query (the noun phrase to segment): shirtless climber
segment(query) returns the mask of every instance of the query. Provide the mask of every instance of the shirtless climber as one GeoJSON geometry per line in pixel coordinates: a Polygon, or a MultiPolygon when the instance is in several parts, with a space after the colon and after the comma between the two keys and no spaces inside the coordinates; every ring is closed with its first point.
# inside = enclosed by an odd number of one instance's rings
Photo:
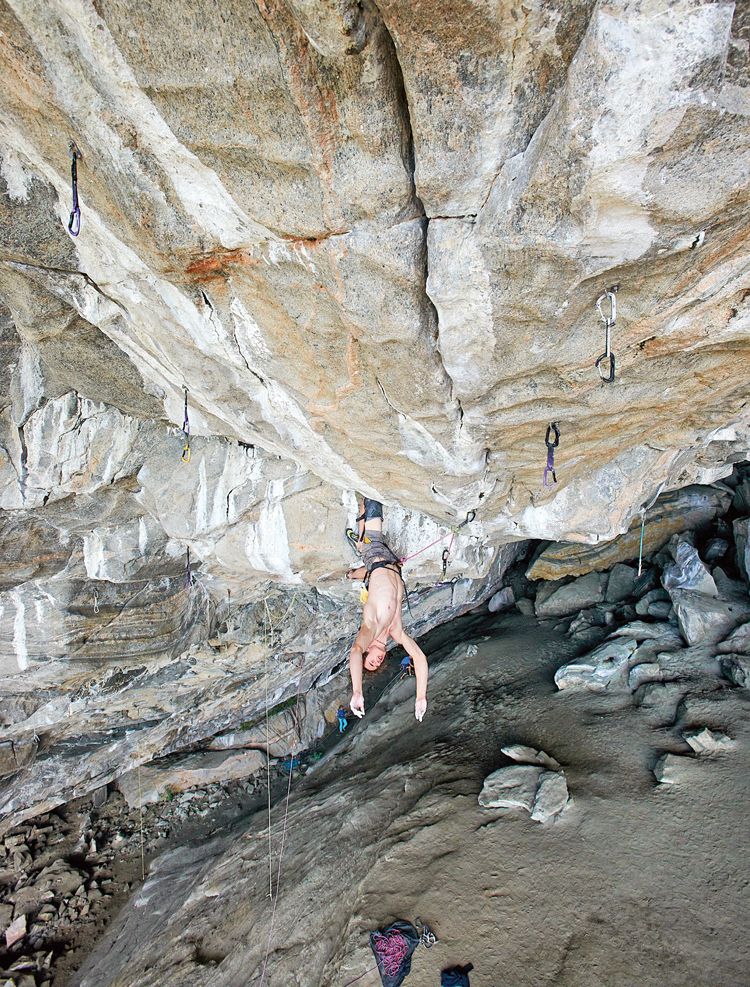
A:
{"type": "Polygon", "coordinates": [[[401,612],[404,590],[400,561],[383,539],[382,531],[383,511],[379,502],[365,498],[360,507],[357,548],[363,559],[363,566],[348,571],[347,578],[364,580],[368,592],[363,611],[362,624],[351,650],[349,660],[352,687],[351,710],[358,718],[364,716],[363,679],[363,667],[372,672],[376,671],[384,661],[389,637],[402,646],[413,661],[416,679],[415,718],[421,722],[427,707],[428,662],[425,655],[414,640],[403,630],[401,612]]]}

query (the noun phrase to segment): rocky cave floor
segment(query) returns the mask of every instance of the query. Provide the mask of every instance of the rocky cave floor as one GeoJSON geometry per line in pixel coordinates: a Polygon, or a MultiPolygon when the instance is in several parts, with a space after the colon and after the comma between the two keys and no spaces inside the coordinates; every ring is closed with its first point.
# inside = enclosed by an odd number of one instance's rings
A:
{"type": "MultiPolygon", "coordinates": [[[[472,985],[723,985],[746,984],[748,905],[746,872],[750,734],[750,609],[745,539],[750,481],[741,469],[730,482],[731,504],[726,514],[700,530],[676,536],[637,573],[634,563],[562,581],[530,584],[520,564],[507,578],[518,602],[503,614],[475,614],[440,629],[422,641],[433,660],[428,717],[420,727],[412,718],[413,682],[398,680],[398,654],[369,685],[367,717],[340,737],[334,730],[306,755],[294,777],[290,830],[267,979],[263,981],[268,864],[238,862],[233,889],[217,890],[238,842],[256,839],[262,851],[267,795],[265,774],[171,795],[143,809],[143,818],[112,788],[32,820],[5,834],[0,919],[10,945],[0,951],[2,987],[103,987],[107,984],[324,985],[376,985],[365,932],[394,918],[427,919],[441,940],[431,951],[418,950],[408,984],[436,985],[441,966],[473,962],[472,985]],[[213,881],[208,903],[217,923],[192,956],[169,959],[184,923],[186,941],[194,942],[201,882],[213,881]],[[300,924],[294,889],[308,883],[312,868],[345,893],[330,893],[300,924]],[[146,893],[168,901],[172,919],[147,937],[135,914],[146,893]],[[194,856],[190,899],[173,889],[164,851],[194,856]],[[355,815],[362,860],[333,831],[324,807],[338,800],[337,816],[355,815]],[[300,954],[307,937],[317,945],[304,964],[300,954]],[[299,941],[281,946],[287,924],[299,941]],[[376,814],[387,796],[387,823],[376,814]],[[141,889],[142,845],[147,881],[141,889]],[[317,862],[309,846],[324,847],[317,862]]],[[[271,772],[276,840],[288,777],[277,760],[271,772]]]]}

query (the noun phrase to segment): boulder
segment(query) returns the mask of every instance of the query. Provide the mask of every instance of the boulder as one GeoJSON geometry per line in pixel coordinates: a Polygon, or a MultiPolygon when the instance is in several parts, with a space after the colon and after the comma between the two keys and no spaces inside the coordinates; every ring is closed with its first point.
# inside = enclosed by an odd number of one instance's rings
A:
{"type": "Polygon", "coordinates": [[[492,613],[497,613],[508,609],[514,605],[515,601],[515,595],[512,587],[508,586],[501,589],[491,597],[488,603],[488,610],[492,613]]]}
{"type": "Polygon", "coordinates": [[[636,604],[635,608],[638,615],[644,616],[649,615],[649,608],[653,603],[665,601],[671,606],[671,600],[666,590],[659,588],[648,591],[636,604]]]}
{"type": "Polygon", "coordinates": [[[159,764],[144,764],[140,770],[140,785],[137,769],[118,777],[116,784],[131,808],[171,798],[175,793],[223,781],[245,778],[256,773],[266,766],[266,756],[257,749],[237,752],[202,752],[168,760],[159,764]]]}
{"type": "Polygon", "coordinates": [[[541,619],[567,616],[589,607],[604,600],[607,577],[604,573],[592,572],[560,587],[541,600],[538,595],[536,602],[536,614],[541,619]]]}
{"type": "Polygon", "coordinates": [[[695,765],[695,761],[692,757],[670,754],[665,754],[658,759],[653,769],[654,776],[659,784],[669,785],[676,784],[688,780],[689,776],[695,765]]]}
{"type": "Polygon", "coordinates": [[[621,602],[633,595],[634,586],[636,578],[636,572],[632,567],[620,563],[616,563],[610,572],[605,597],[607,602],[621,602]]]}
{"type": "Polygon", "coordinates": [[[750,654],[750,622],[746,622],[738,627],[726,638],[717,645],[717,651],[726,654],[733,653],[750,654]]]}
{"type": "Polygon", "coordinates": [[[702,729],[690,731],[683,733],[683,738],[697,755],[705,757],[730,752],[736,748],[736,741],[721,732],[715,732],[704,726],[702,729]]]}
{"type": "Polygon", "coordinates": [[[515,761],[522,764],[528,764],[541,766],[552,771],[556,771],[560,770],[560,765],[557,761],[542,750],[537,750],[529,746],[518,744],[506,746],[501,749],[503,754],[515,761]]]}
{"type": "Polygon", "coordinates": [[[733,529],[737,567],[744,577],[746,581],[750,583],[750,518],[737,518],[733,523],[733,529]]]}
{"type": "Polygon", "coordinates": [[[716,584],[712,576],[700,558],[696,549],[687,539],[679,538],[670,542],[670,548],[674,561],[663,569],[662,578],[662,584],[668,592],[675,589],[685,589],[715,597],[719,596],[716,584]]]}
{"type": "MultiPolygon", "coordinates": [[[[640,513],[633,520],[628,531],[609,542],[601,542],[591,545],[572,544],[563,542],[552,543],[535,558],[527,572],[528,579],[556,580],[569,576],[576,576],[595,571],[608,571],[616,563],[639,559],[641,523],[640,513]]],[[[692,485],[662,495],[647,514],[644,536],[644,552],[648,557],[664,546],[674,534],[700,527],[725,511],[730,501],[731,493],[704,486],[692,485]]]]}
{"type": "Polygon", "coordinates": [[[539,780],[543,772],[543,767],[515,765],[498,769],[486,778],[478,798],[479,805],[484,808],[523,809],[530,813],[535,801],[539,780]]]}
{"type": "Polygon", "coordinates": [[[746,655],[734,654],[729,654],[719,658],[719,664],[723,675],[730,681],[736,685],[743,688],[750,689],[750,660],[746,655]]]}
{"type": "Polygon", "coordinates": [[[729,542],[723,538],[718,537],[709,539],[705,546],[703,555],[707,564],[713,564],[717,562],[725,556],[729,549],[729,542]]]}
{"type": "Polygon", "coordinates": [[[638,642],[634,639],[607,641],[583,659],[563,666],[555,672],[555,683],[558,689],[584,689],[598,693],[616,687],[628,688],[628,672],[632,657],[638,646],[638,642]]]}
{"type": "Polygon", "coordinates": [[[725,599],[736,599],[744,601],[748,599],[748,586],[742,581],[733,579],[728,576],[722,567],[716,566],[713,571],[713,576],[718,592],[719,597],[725,599]]]}
{"type": "Polygon", "coordinates": [[[735,627],[750,617],[750,604],[739,601],[729,602],[689,590],[675,589],[670,592],[680,629],[685,640],[689,645],[704,644],[715,644],[723,638],[735,627]]]}
{"type": "Polygon", "coordinates": [[[563,772],[544,771],[539,780],[538,786],[531,813],[531,818],[541,823],[547,822],[555,818],[563,812],[569,801],[569,792],[565,777],[563,772]]]}
{"type": "Polygon", "coordinates": [[[5,931],[5,937],[6,947],[9,948],[26,936],[27,926],[26,914],[20,914],[5,931]]]}

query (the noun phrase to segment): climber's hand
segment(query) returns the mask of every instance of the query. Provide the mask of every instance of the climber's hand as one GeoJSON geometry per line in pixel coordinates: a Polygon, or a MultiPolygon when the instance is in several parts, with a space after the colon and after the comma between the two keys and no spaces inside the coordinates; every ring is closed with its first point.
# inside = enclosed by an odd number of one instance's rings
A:
{"type": "Polygon", "coordinates": [[[353,693],[349,705],[352,713],[359,718],[363,718],[365,711],[363,693],[353,693]]]}
{"type": "Polygon", "coordinates": [[[427,699],[426,698],[422,699],[417,699],[415,703],[415,715],[416,719],[420,722],[422,721],[426,711],[427,707],[427,699]]]}

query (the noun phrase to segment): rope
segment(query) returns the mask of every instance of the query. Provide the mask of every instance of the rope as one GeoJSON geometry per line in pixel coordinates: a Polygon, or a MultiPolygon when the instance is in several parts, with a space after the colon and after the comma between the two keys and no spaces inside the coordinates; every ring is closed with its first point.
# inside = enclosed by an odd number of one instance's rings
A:
{"type": "Polygon", "coordinates": [[[265,654],[264,663],[265,697],[265,720],[267,767],[267,798],[268,832],[269,872],[269,890],[268,895],[269,899],[273,899],[272,854],[272,831],[271,808],[271,784],[270,761],[269,709],[268,696],[268,659],[270,646],[269,641],[269,626],[271,622],[267,599],[264,599],[265,614],[264,619],[265,654]]]}
{"type": "Polygon", "coordinates": [[[143,806],[141,790],[141,785],[140,762],[137,769],[139,803],[140,821],[140,841],[141,853],[142,881],[145,881],[145,859],[144,842],[143,819],[143,806]]]}
{"type": "Polygon", "coordinates": [[[376,932],[372,934],[372,947],[386,976],[394,977],[398,974],[402,964],[409,952],[409,944],[404,935],[396,930],[388,934],[383,934],[376,932]]]}
{"type": "MultiPolygon", "coordinates": [[[[279,853],[276,883],[266,949],[259,987],[263,987],[270,951],[279,895],[282,863],[286,840],[289,808],[289,802],[293,775],[294,759],[293,754],[290,758],[290,767],[288,783],[285,801],[285,808],[282,829],[282,835],[279,853]]],[[[295,715],[299,716],[299,707],[302,679],[300,674],[297,691],[296,700],[295,715]]]]}
{"type": "Polygon", "coordinates": [[[666,481],[662,481],[656,492],[647,505],[641,508],[641,525],[639,551],[638,573],[637,574],[639,578],[642,573],[643,550],[644,544],[645,524],[647,512],[653,507],[661,493],[666,481]]]}
{"type": "Polygon", "coordinates": [[[351,987],[351,985],[356,983],[369,973],[377,971],[378,969],[377,965],[373,967],[366,970],[361,974],[353,979],[347,982],[343,987],[351,987]]]}
{"type": "Polygon", "coordinates": [[[452,528],[443,535],[417,551],[407,556],[401,557],[399,561],[402,565],[426,551],[430,548],[444,541],[446,538],[451,537],[451,544],[448,551],[452,548],[453,540],[460,529],[474,520],[476,516],[476,510],[470,510],[467,514],[465,520],[455,527],[452,528]]]}

